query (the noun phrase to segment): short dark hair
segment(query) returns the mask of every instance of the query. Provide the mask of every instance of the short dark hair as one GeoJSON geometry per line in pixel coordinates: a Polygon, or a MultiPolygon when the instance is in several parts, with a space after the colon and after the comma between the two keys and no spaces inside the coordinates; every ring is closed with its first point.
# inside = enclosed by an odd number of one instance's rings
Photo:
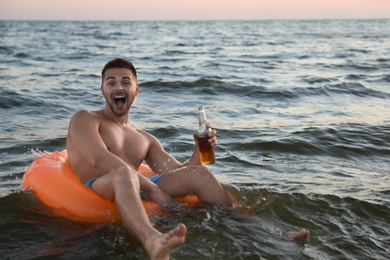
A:
{"type": "Polygon", "coordinates": [[[104,79],[105,72],[109,69],[114,68],[126,68],[128,69],[137,77],[136,69],[135,68],[131,62],[123,58],[116,58],[107,62],[103,69],[101,73],[102,75],[102,82],[104,79]]]}

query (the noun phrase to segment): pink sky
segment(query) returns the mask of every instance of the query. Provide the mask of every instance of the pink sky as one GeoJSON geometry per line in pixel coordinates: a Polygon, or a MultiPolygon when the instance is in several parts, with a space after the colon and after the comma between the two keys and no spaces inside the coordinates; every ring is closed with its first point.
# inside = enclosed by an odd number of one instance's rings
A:
{"type": "Polygon", "coordinates": [[[215,20],[254,19],[352,19],[357,18],[361,19],[372,18],[390,18],[390,0],[192,0],[97,0],[0,0],[0,20],[17,19],[48,20],[215,20]]]}

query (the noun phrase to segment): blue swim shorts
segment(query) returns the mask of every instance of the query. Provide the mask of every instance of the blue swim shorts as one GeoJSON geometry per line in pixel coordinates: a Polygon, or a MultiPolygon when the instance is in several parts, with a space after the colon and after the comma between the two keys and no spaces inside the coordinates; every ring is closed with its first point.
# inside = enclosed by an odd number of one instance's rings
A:
{"type": "MultiPolygon", "coordinates": [[[[150,182],[151,180],[154,184],[155,183],[161,178],[163,174],[159,175],[157,175],[151,178],[150,177],[150,182]]],[[[90,179],[92,180],[88,180],[85,184],[86,187],[91,188],[92,188],[92,183],[97,179],[90,179]]]]}
{"type": "Polygon", "coordinates": [[[92,180],[88,180],[85,184],[85,186],[89,187],[87,188],[92,188],[92,183],[97,179],[90,179],[92,180]]]}
{"type": "Polygon", "coordinates": [[[151,180],[154,184],[155,183],[162,177],[162,173],[161,175],[157,175],[151,178],[150,177],[150,182],[151,180]]]}

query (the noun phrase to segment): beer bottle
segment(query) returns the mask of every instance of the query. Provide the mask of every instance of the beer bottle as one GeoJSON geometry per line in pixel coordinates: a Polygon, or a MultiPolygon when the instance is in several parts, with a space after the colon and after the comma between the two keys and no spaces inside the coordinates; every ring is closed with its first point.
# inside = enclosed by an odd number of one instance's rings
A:
{"type": "Polygon", "coordinates": [[[198,107],[199,119],[199,127],[197,132],[198,134],[198,141],[200,153],[200,159],[202,164],[211,164],[215,163],[215,157],[214,150],[209,141],[209,138],[208,133],[212,131],[212,129],[211,128],[207,128],[207,120],[205,110],[203,106],[198,107]]]}

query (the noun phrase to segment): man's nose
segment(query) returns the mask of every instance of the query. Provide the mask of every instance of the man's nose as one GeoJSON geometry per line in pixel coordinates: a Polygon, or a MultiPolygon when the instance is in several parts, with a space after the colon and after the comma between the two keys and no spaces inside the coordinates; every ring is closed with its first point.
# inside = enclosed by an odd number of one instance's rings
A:
{"type": "Polygon", "coordinates": [[[122,90],[125,88],[121,85],[123,84],[117,84],[116,87],[117,90],[122,90]]]}

